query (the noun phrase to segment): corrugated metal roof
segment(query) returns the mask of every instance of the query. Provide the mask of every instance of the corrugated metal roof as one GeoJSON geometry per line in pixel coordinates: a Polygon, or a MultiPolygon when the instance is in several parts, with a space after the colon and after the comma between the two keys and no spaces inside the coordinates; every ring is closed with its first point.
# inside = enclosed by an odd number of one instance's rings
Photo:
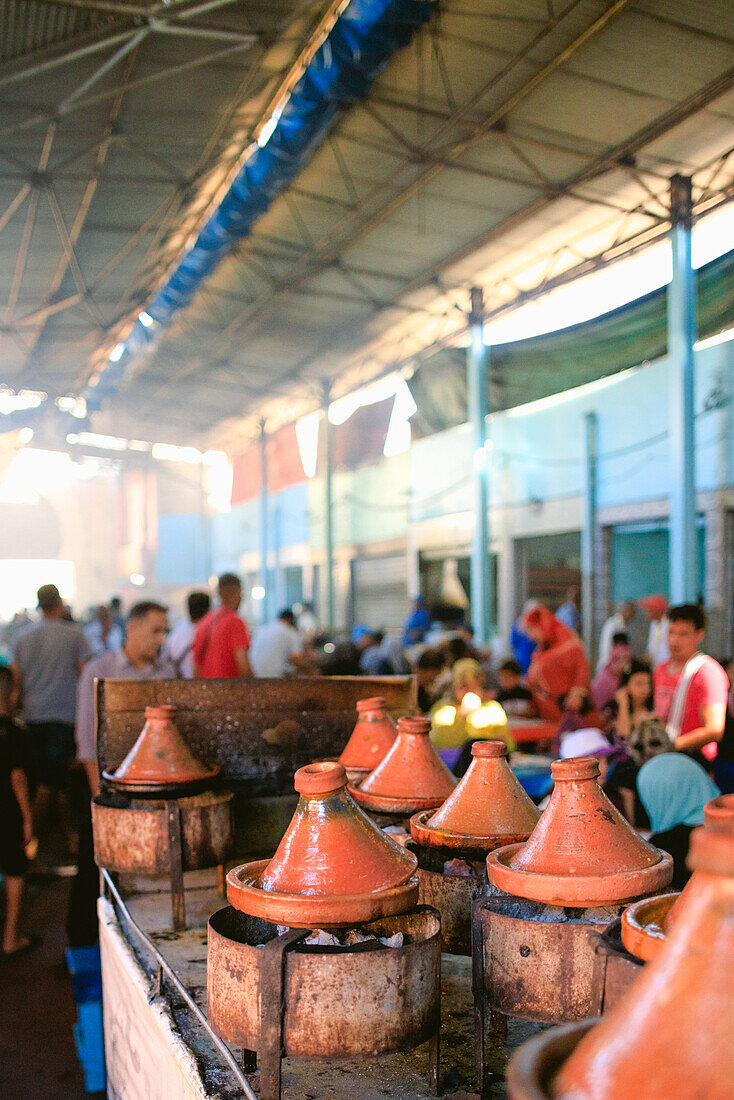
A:
{"type": "Polygon", "coordinates": [[[11,61],[34,53],[52,45],[56,45],[92,29],[98,29],[112,20],[108,13],[57,3],[51,3],[40,0],[0,0],[0,62],[11,61]]]}
{"type": "MultiPolygon", "coordinates": [[[[331,377],[342,389],[450,343],[461,325],[469,284],[479,283],[497,310],[588,262],[600,262],[665,231],[666,180],[675,171],[693,172],[699,210],[723,200],[734,188],[734,159],[716,163],[734,144],[734,4],[721,0],[443,0],[430,25],[383,70],[367,102],[343,113],[303,171],[211,278],[99,423],[123,435],[152,431],[178,442],[211,432],[248,433],[261,414],[275,423],[314,406],[319,378],[331,377]]],[[[171,25],[126,48],[140,27],[120,11],[92,11],[30,0],[0,2],[0,223],[0,355],[4,381],[63,393],[82,387],[159,285],[205,215],[211,200],[328,5],[237,0],[191,15],[199,0],[156,8],[171,25]],[[8,84],[20,70],[127,31],[130,37],[8,84]],[[251,48],[225,36],[253,31],[265,37],[251,48]],[[64,257],[64,234],[73,239],[75,263],[64,257]],[[49,200],[48,181],[58,202],[55,213],[49,200]]]]}

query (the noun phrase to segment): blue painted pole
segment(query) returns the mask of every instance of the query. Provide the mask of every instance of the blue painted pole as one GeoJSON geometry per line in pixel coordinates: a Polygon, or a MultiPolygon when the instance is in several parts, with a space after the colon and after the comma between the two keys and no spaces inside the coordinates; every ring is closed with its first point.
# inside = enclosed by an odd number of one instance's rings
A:
{"type": "Polygon", "coordinates": [[[484,644],[489,640],[493,616],[489,545],[489,471],[490,457],[487,434],[489,350],[484,342],[483,297],[481,288],[473,287],[471,291],[471,304],[470,323],[471,341],[467,361],[467,377],[468,409],[474,443],[475,518],[471,552],[471,605],[472,625],[477,643],[484,644]]]}
{"type": "Polygon", "coordinates": [[[668,354],[670,363],[670,407],[671,475],[669,546],[670,576],[670,599],[673,604],[695,602],[697,595],[695,475],[694,372],[694,345],[696,337],[696,315],[695,284],[691,258],[692,204],[691,178],[676,174],[670,180],[672,276],[667,295],[668,354]]]}
{"type": "Polygon", "coordinates": [[[583,508],[581,536],[582,608],[582,633],[584,645],[590,660],[596,661],[595,647],[597,634],[595,618],[595,562],[594,555],[597,525],[598,446],[598,421],[596,412],[592,411],[584,415],[584,465],[583,508]]]}
{"type": "Polygon", "coordinates": [[[260,423],[261,488],[260,501],[260,582],[265,594],[262,604],[262,622],[269,622],[269,611],[270,597],[268,575],[268,547],[269,543],[268,524],[269,509],[268,504],[267,461],[267,444],[266,423],[263,418],[260,423]]]}

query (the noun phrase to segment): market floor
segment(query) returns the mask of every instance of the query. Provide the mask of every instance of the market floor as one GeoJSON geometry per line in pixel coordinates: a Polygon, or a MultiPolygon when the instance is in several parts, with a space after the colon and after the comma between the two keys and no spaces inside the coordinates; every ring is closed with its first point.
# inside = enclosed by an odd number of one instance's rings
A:
{"type": "MultiPolygon", "coordinates": [[[[41,937],[41,944],[31,951],[11,960],[0,956],[0,1096],[5,1100],[87,1100],[82,1073],[75,1049],[72,1028],[76,1015],[70,980],[66,969],[64,951],[67,944],[64,925],[71,879],[48,877],[28,879],[25,898],[23,927],[27,932],[41,937]]],[[[4,912],[4,897],[0,905],[4,912]]]]}

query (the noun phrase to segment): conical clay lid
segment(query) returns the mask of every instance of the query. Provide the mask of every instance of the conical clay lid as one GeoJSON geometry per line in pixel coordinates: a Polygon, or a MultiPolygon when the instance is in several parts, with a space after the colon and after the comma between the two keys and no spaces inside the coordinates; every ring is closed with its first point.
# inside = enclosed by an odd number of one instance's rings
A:
{"type": "Polygon", "coordinates": [[[361,811],[346,791],[346,772],[342,764],[323,761],[298,769],[293,782],[301,800],[272,860],[238,867],[228,875],[228,899],[238,909],[276,923],[308,927],[318,924],[356,923],[411,909],[417,900],[416,857],[387,836],[361,811]]]}
{"type": "Polygon", "coordinates": [[[708,830],[725,832],[731,834],[734,830],[734,794],[722,794],[713,799],[704,806],[704,827],[708,830]]]}
{"type": "Polygon", "coordinates": [[[122,789],[144,793],[155,793],[156,788],[175,788],[204,783],[219,773],[219,766],[208,766],[197,759],[182,737],[173,720],[175,707],[167,705],[145,708],[145,724],[134,746],[113,774],[103,773],[106,780],[122,789]]]}
{"type": "MultiPolygon", "coordinates": [[[[679,919],[685,908],[702,891],[721,890],[721,883],[718,877],[714,877],[702,870],[696,870],[680,893],[671,893],[641,900],[628,907],[623,913],[621,931],[623,944],[629,952],[646,961],[650,961],[657,956],[674,924],[679,919]]],[[[734,794],[717,796],[704,807],[704,830],[734,836],[734,794]]]]}
{"type": "Polygon", "coordinates": [[[699,828],[692,835],[688,865],[718,882],[718,890],[701,894],[686,905],[658,957],[645,967],[637,980],[609,1014],[585,1036],[560,1070],[553,1095],[559,1100],[610,1100],[638,1097],[648,1100],[730,1100],[734,1078],[734,996],[731,989],[734,970],[734,834],[699,828]]]}
{"type": "Polygon", "coordinates": [[[361,804],[377,812],[411,813],[423,809],[431,809],[439,807],[456,787],[457,781],[438,755],[430,740],[430,720],[422,717],[403,717],[398,720],[398,735],[391,749],[375,770],[357,786],[350,786],[350,791],[361,804]]]}
{"type": "Polygon", "coordinates": [[[386,700],[380,696],[357,701],[358,718],[351,736],[338,760],[351,776],[369,773],[380,763],[392,746],[396,738],[396,725],[386,710],[386,700]]]}
{"type": "Polygon", "coordinates": [[[507,761],[507,747],[501,740],[475,741],[472,747],[472,763],[459,784],[440,809],[431,815],[429,811],[417,814],[411,821],[411,832],[417,843],[424,845],[489,851],[499,846],[527,839],[538,821],[540,814],[511,771],[507,761]]]}
{"type": "Polygon", "coordinates": [[[487,857],[489,879],[497,887],[509,893],[548,904],[581,907],[612,904],[661,889],[671,881],[673,870],[672,858],[644,841],[610,802],[597,783],[599,765],[592,756],[553,762],[551,769],[555,785],[548,805],[527,843],[498,849],[487,857]]]}

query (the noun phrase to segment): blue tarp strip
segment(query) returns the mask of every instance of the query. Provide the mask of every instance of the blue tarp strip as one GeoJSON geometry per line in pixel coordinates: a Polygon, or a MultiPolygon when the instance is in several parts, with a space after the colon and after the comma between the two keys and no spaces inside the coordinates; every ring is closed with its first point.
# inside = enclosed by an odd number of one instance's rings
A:
{"type": "Polygon", "coordinates": [[[85,394],[89,408],[95,408],[115,393],[133,358],[153,341],[160,330],[170,325],[177,312],[189,304],[198,288],[239,240],[248,235],[258,217],[263,214],[281,191],[293,180],[326,134],[340,108],[348,102],[366,97],[373,79],[381,72],[394,52],[409,42],[416,27],[429,19],[431,0],[351,0],[293,89],[269,141],[250,156],[223,199],[169,279],[146,308],[155,325],[147,328],[137,319],[126,341],[124,352],[116,363],[108,362],[97,385],[85,394]]]}

